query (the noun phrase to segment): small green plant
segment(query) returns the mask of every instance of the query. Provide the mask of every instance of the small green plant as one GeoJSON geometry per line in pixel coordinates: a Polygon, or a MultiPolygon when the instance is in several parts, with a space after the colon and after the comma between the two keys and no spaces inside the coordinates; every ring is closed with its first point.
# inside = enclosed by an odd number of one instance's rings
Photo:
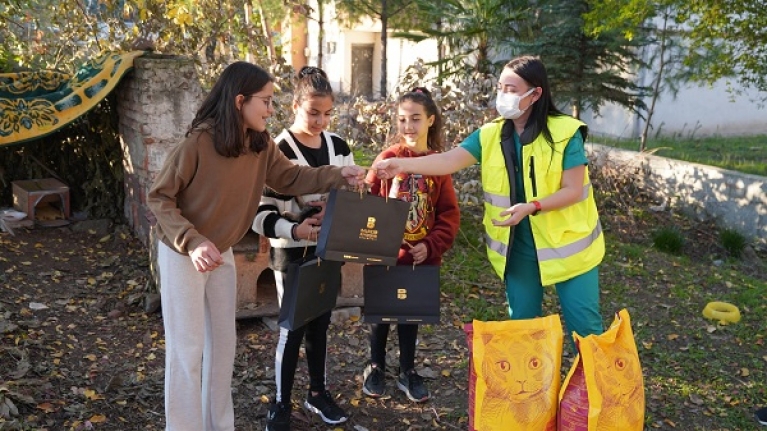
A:
{"type": "Polygon", "coordinates": [[[680,255],[684,244],[684,239],[680,231],[674,227],[661,227],[652,234],[653,246],[657,249],[663,252],[675,255],[680,255]]]}
{"type": "Polygon", "coordinates": [[[733,229],[727,229],[720,231],[720,238],[721,244],[729,256],[736,258],[740,258],[747,243],[747,240],[743,234],[733,229]]]}
{"type": "Polygon", "coordinates": [[[626,259],[633,260],[639,260],[642,256],[643,250],[641,246],[633,244],[626,244],[622,250],[626,259]]]}

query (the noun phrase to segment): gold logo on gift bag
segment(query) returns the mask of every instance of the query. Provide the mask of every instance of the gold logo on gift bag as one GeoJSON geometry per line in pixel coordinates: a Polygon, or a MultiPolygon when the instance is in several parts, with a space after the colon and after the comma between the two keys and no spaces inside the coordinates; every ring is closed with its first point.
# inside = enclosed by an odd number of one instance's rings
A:
{"type": "Polygon", "coordinates": [[[397,289],[397,299],[398,299],[402,300],[407,299],[407,289],[401,288],[403,289],[397,289]]]}
{"type": "Polygon", "coordinates": [[[375,228],[376,222],[376,217],[368,217],[367,220],[366,228],[360,229],[359,235],[359,239],[373,241],[377,241],[378,237],[378,232],[375,228]]]}
{"type": "Polygon", "coordinates": [[[326,284],[327,283],[321,283],[319,286],[319,294],[323,294],[325,292],[326,284]]]}

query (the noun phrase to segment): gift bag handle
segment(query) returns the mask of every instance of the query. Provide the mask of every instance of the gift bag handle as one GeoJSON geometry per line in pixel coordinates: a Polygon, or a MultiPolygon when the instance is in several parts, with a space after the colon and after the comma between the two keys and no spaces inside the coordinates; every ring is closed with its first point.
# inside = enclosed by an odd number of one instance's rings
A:
{"type": "MultiPolygon", "coordinates": [[[[308,240],[306,241],[310,241],[312,240],[312,234],[314,234],[314,242],[318,242],[318,234],[319,228],[316,232],[313,228],[310,231],[308,240]]],[[[305,245],[302,258],[305,258],[307,254],[308,250],[308,243],[305,245]]],[[[321,266],[320,265],[321,260],[319,256],[316,256],[317,260],[317,266],[321,266]]]]}

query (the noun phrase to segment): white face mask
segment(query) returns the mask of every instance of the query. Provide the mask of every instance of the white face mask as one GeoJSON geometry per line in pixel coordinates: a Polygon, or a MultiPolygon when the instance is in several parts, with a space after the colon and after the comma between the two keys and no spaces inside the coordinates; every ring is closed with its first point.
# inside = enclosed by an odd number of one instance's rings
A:
{"type": "Polygon", "coordinates": [[[496,105],[496,109],[503,118],[508,119],[518,119],[526,110],[519,109],[519,106],[521,99],[531,94],[535,89],[535,87],[529,90],[521,96],[511,93],[507,93],[500,91],[497,96],[496,105]]]}

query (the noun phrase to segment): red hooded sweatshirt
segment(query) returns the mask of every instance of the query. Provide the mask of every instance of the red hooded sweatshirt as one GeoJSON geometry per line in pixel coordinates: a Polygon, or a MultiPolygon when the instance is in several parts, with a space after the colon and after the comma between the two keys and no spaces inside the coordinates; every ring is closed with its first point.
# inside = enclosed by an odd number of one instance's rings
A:
{"type": "MultiPolygon", "coordinates": [[[[428,256],[422,265],[441,265],[442,255],[452,246],[460,224],[460,211],[450,175],[434,176],[425,176],[417,174],[400,174],[395,181],[390,179],[382,183],[373,170],[367,175],[367,182],[372,184],[371,193],[380,196],[396,197],[411,204],[407,220],[403,243],[399,252],[397,265],[413,265],[413,259],[409,251],[410,247],[422,242],[427,246],[428,256]]],[[[416,153],[404,145],[397,144],[380,153],[376,161],[396,157],[421,157],[433,152],[416,153]]]]}

